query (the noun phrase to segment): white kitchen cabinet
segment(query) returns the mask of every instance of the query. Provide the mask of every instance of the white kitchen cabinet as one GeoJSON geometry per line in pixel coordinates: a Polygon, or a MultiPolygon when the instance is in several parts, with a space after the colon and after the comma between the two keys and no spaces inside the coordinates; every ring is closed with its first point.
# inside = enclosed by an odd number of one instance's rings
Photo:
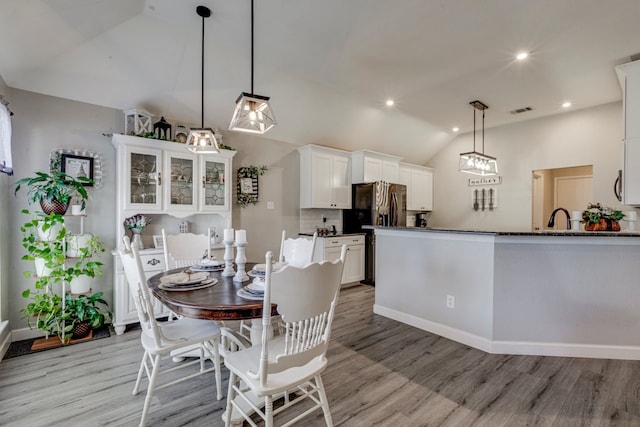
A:
{"type": "Polygon", "coordinates": [[[300,148],[300,208],[307,208],[351,209],[351,182],[349,153],[342,151],[314,145],[307,145],[300,148]]]}
{"type": "Polygon", "coordinates": [[[360,150],[351,153],[352,165],[352,183],[358,183],[373,182],[382,180],[386,182],[399,183],[399,172],[400,158],[389,155],[366,150],[360,150]]]}
{"type": "Polygon", "coordinates": [[[616,67],[616,71],[623,90],[623,136],[624,150],[622,186],[622,201],[624,205],[640,206],[640,174],[640,61],[635,61],[616,67]]]}
{"type": "Polygon", "coordinates": [[[365,239],[364,235],[348,235],[346,236],[333,236],[318,238],[316,244],[316,248],[314,252],[314,261],[320,261],[325,260],[334,261],[340,257],[342,245],[347,244],[347,251],[341,284],[356,282],[360,281],[364,279],[364,247],[365,239]]]}
{"type": "Polygon", "coordinates": [[[164,213],[181,217],[203,212],[229,212],[231,204],[231,161],[236,151],[222,150],[219,154],[195,155],[187,151],[182,144],[124,135],[113,135],[112,142],[118,152],[118,171],[117,186],[119,197],[119,209],[133,213],[164,213]]]}
{"type": "Polygon", "coordinates": [[[402,179],[406,181],[401,183],[407,185],[407,210],[412,211],[431,211],[433,208],[433,172],[431,168],[424,167],[403,163],[401,165],[401,173],[402,179]]]}
{"type": "MultiPolygon", "coordinates": [[[[113,314],[113,326],[117,335],[121,335],[125,331],[126,325],[138,322],[138,317],[134,301],[129,291],[128,283],[117,251],[114,251],[114,300],[115,308],[113,314]]],[[[165,270],[164,256],[162,249],[147,249],[140,252],[141,260],[145,274],[146,279],[165,270]]],[[[154,303],[154,311],[156,318],[165,317],[169,316],[169,310],[156,299],[152,296],[154,303]]]]}

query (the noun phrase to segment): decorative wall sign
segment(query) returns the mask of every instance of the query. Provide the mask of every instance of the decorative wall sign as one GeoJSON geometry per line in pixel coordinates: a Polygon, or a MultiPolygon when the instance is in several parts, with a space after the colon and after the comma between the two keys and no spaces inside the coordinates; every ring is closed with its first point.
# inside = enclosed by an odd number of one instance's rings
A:
{"type": "Polygon", "coordinates": [[[237,192],[238,204],[245,208],[249,204],[256,204],[258,201],[259,192],[258,177],[262,175],[267,171],[267,167],[263,165],[264,166],[257,166],[239,167],[237,174],[238,181],[237,188],[237,192]]]}
{"type": "Polygon", "coordinates": [[[502,183],[502,177],[500,176],[493,176],[491,177],[487,177],[475,178],[469,179],[469,186],[479,186],[494,185],[498,185],[502,183]]]}
{"type": "Polygon", "coordinates": [[[498,192],[497,188],[492,187],[488,188],[481,188],[471,189],[471,198],[472,206],[474,211],[486,211],[484,210],[492,211],[498,207],[498,192]]]}
{"type": "Polygon", "coordinates": [[[50,171],[53,172],[63,171],[69,174],[65,170],[68,166],[72,168],[78,167],[79,164],[84,164],[86,168],[88,163],[92,163],[92,177],[87,170],[83,171],[94,181],[93,188],[98,189],[102,187],[103,167],[103,163],[102,154],[85,150],[71,149],[56,149],[50,152],[50,171]],[[70,160],[72,161],[66,161],[63,166],[62,155],[78,157],[77,158],[83,159],[80,163],[70,160]]]}
{"type": "MultiPolygon", "coordinates": [[[[61,171],[66,173],[69,176],[73,178],[88,178],[93,180],[94,170],[94,161],[93,157],[80,156],[69,154],[61,154],[61,171]]],[[[82,183],[86,186],[93,186],[93,182],[89,183],[82,183]]]]}

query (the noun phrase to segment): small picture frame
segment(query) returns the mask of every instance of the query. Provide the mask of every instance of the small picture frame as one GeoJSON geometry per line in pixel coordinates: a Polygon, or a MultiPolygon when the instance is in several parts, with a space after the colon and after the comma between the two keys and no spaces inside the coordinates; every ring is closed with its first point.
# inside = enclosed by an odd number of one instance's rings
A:
{"type": "Polygon", "coordinates": [[[83,183],[84,186],[93,186],[94,172],[94,158],[90,157],[68,154],[62,153],[61,158],[60,167],[62,172],[73,178],[77,178],[82,177],[91,179],[93,181],[89,183],[83,183]]]}
{"type": "Polygon", "coordinates": [[[153,235],[153,239],[154,247],[157,249],[163,249],[163,239],[162,235],[153,235]]]}
{"type": "Polygon", "coordinates": [[[253,194],[254,192],[253,179],[251,178],[241,178],[240,181],[240,192],[242,193],[253,194]]]}

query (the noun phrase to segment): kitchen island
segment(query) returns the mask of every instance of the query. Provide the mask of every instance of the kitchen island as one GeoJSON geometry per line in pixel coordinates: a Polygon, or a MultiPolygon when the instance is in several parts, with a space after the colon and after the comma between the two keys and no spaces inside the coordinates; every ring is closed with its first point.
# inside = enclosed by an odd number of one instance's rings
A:
{"type": "Polygon", "coordinates": [[[637,308],[640,301],[640,233],[608,232],[500,232],[390,227],[374,227],[376,238],[376,283],[374,313],[385,316],[491,353],[631,359],[640,360],[640,312],[637,308]]]}

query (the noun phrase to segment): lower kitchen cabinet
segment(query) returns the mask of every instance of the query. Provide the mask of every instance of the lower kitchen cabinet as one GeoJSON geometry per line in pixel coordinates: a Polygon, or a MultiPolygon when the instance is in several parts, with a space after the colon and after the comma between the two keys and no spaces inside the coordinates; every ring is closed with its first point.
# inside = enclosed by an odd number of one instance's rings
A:
{"type": "MultiPolygon", "coordinates": [[[[126,325],[138,322],[138,317],[134,301],[131,295],[126,277],[118,253],[114,251],[114,275],[115,279],[114,300],[115,307],[114,311],[113,326],[117,335],[121,335],[125,331],[126,325]]],[[[145,278],[148,278],[165,270],[164,254],[162,249],[147,249],[140,252],[141,261],[145,272],[145,278]]],[[[154,312],[156,318],[165,317],[169,316],[169,310],[156,299],[152,296],[154,300],[154,312]]]]}
{"type": "Polygon", "coordinates": [[[318,238],[314,254],[314,260],[319,261],[323,260],[334,261],[340,257],[341,249],[343,244],[347,244],[347,251],[341,284],[358,282],[364,279],[364,251],[365,235],[347,235],[345,236],[333,236],[318,238]]]}

